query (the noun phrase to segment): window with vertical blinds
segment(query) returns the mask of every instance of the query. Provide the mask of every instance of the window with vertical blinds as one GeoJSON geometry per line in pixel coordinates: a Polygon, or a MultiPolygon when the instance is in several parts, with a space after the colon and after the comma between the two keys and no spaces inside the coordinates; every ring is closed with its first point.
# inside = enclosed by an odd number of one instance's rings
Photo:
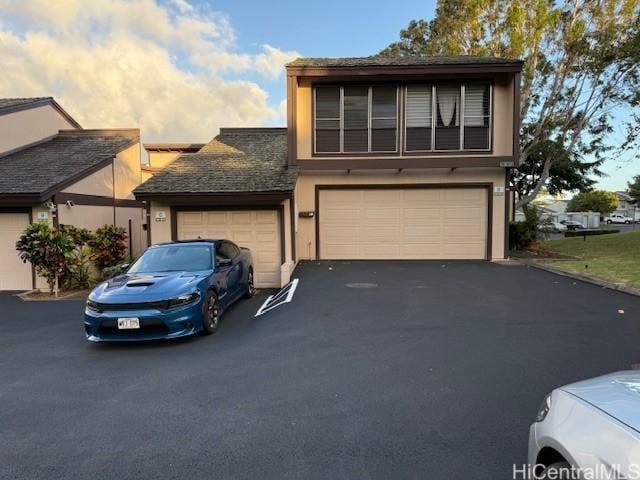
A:
{"type": "Polygon", "coordinates": [[[315,104],[315,153],[347,153],[398,152],[398,85],[360,86],[340,86],[319,86],[314,88],[315,104]]]}
{"type": "Polygon", "coordinates": [[[316,86],[314,90],[314,153],[361,153],[396,153],[402,140],[402,150],[406,152],[469,151],[488,151],[491,147],[491,84],[477,81],[465,83],[410,84],[404,87],[404,136],[398,134],[398,86],[387,84],[370,85],[316,86]]]}
{"type": "Polygon", "coordinates": [[[490,85],[486,83],[472,83],[468,84],[420,84],[408,85],[405,90],[405,130],[404,149],[408,152],[441,151],[486,150],[490,149],[490,85]]]}
{"type": "Polygon", "coordinates": [[[489,148],[489,106],[490,90],[489,85],[484,84],[470,84],[465,86],[464,121],[464,149],[469,150],[481,150],[489,148]]]}

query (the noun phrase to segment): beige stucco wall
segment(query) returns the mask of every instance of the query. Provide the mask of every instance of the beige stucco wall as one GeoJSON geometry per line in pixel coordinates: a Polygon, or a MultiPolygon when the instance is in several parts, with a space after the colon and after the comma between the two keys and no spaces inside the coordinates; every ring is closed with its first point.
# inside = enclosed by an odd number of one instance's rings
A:
{"type": "Polygon", "coordinates": [[[141,182],[141,147],[138,142],[117,154],[114,166],[116,179],[115,186],[116,191],[115,196],[119,199],[133,199],[135,198],[132,192],[141,182]]]}
{"type": "Polygon", "coordinates": [[[54,135],[61,129],[70,129],[75,128],[70,122],[55,109],[49,105],[44,105],[39,107],[15,112],[3,115],[0,115],[0,153],[15,149],[21,146],[30,144],[54,135]]]}
{"type": "Polygon", "coordinates": [[[160,168],[164,167],[173,161],[183,153],[179,152],[162,152],[148,151],[148,158],[149,166],[160,168]]]}
{"type": "MultiPolygon", "coordinates": [[[[499,75],[494,78],[493,93],[493,154],[486,154],[479,152],[473,152],[474,157],[487,155],[504,156],[512,154],[513,103],[513,81],[509,75],[499,75]]],[[[312,154],[312,84],[310,78],[299,78],[296,94],[296,131],[298,159],[310,158],[312,154]]],[[[429,156],[438,157],[447,156],[434,153],[429,156]]]]}
{"type": "Polygon", "coordinates": [[[96,172],[86,177],[71,185],[63,190],[64,193],[69,193],[89,195],[112,197],[113,193],[113,172],[112,165],[109,164],[96,172]]]}
{"type": "Polygon", "coordinates": [[[156,202],[151,202],[150,213],[151,243],[152,245],[157,243],[168,242],[172,240],[171,235],[171,209],[170,205],[156,202]],[[165,212],[166,217],[166,221],[156,221],[156,212],[161,211],[165,212]]]}
{"type": "Polygon", "coordinates": [[[134,199],[133,190],[141,183],[140,144],[137,143],[117,154],[113,165],[109,164],[96,172],[82,179],[63,190],[64,193],[71,193],[88,195],[113,197],[113,174],[115,171],[115,197],[119,199],[134,199]]]}
{"type": "MultiPolygon", "coordinates": [[[[142,252],[147,246],[147,240],[146,231],[144,231],[142,226],[144,222],[144,209],[140,208],[126,207],[116,207],[116,224],[124,228],[131,240],[132,253],[135,257],[142,252]],[[131,220],[131,228],[129,231],[129,220],[131,220]]],[[[127,240],[127,245],[130,243],[127,240]]]]}
{"type": "MultiPolygon", "coordinates": [[[[315,198],[315,185],[356,184],[364,184],[443,183],[493,183],[494,187],[504,187],[505,178],[503,169],[476,168],[474,169],[459,169],[452,171],[448,169],[438,169],[414,171],[406,170],[399,173],[390,173],[386,171],[354,171],[350,173],[342,172],[316,174],[304,173],[299,176],[295,192],[295,197],[298,211],[316,211],[315,198]]],[[[505,195],[494,195],[492,196],[493,204],[492,243],[492,260],[504,259],[505,195]]],[[[297,246],[297,255],[299,259],[315,259],[316,255],[315,232],[315,217],[310,218],[299,218],[298,223],[297,246]]]]}
{"type": "Polygon", "coordinates": [[[110,206],[76,205],[70,207],[64,204],[58,205],[59,224],[72,225],[79,228],[86,228],[94,230],[105,225],[112,225],[114,222],[114,208],[110,206]]]}

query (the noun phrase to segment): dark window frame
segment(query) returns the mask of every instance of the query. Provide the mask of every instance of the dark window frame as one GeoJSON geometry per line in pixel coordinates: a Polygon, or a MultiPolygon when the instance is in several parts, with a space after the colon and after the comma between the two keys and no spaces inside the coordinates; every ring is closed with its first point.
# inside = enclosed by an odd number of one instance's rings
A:
{"type": "Polygon", "coordinates": [[[493,103],[494,87],[493,82],[489,81],[454,81],[426,82],[421,84],[431,87],[431,107],[430,149],[422,150],[411,150],[407,149],[407,96],[408,87],[415,84],[407,84],[403,85],[404,108],[403,129],[402,133],[403,141],[403,148],[402,153],[409,154],[421,154],[419,153],[431,154],[469,152],[474,152],[491,153],[493,150],[493,103]],[[465,97],[466,87],[472,85],[481,85],[489,87],[488,94],[488,105],[487,148],[475,149],[477,148],[465,148],[465,97]],[[456,112],[456,116],[459,117],[459,149],[436,149],[436,142],[437,128],[443,128],[438,126],[437,87],[445,85],[455,85],[459,86],[459,112],[456,112]]]}
{"type": "Polygon", "coordinates": [[[373,83],[369,84],[353,83],[347,83],[343,84],[325,84],[312,86],[312,130],[313,140],[312,149],[313,155],[356,156],[376,154],[377,155],[396,155],[400,153],[401,128],[401,85],[396,83],[373,83]],[[344,119],[344,91],[345,87],[366,87],[368,91],[367,126],[368,147],[366,151],[345,151],[344,146],[344,134],[345,130],[344,119]],[[316,93],[318,88],[338,88],[340,93],[339,98],[339,147],[338,151],[318,151],[317,146],[317,121],[330,120],[322,118],[318,119],[317,114],[317,104],[316,93]],[[377,86],[390,86],[395,87],[395,117],[373,117],[373,107],[372,103],[373,89],[377,86]],[[395,146],[394,150],[373,150],[372,133],[373,129],[372,126],[373,120],[393,119],[395,122],[395,146]]]}

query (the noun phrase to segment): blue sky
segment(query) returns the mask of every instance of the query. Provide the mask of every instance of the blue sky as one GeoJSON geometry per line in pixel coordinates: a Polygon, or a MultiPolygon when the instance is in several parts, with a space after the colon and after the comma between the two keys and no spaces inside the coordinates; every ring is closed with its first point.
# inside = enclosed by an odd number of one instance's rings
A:
{"type": "MultiPolygon", "coordinates": [[[[399,31],[412,19],[433,17],[436,2],[411,0],[389,4],[388,0],[302,2],[245,0],[92,0],[88,2],[69,0],[54,2],[47,0],[0,0],[0,57],[8,67],[0,78],[2,96],[54,96],[84,127],[140,127],[143,141],[151,142],[174,141],[205,142],[215,135],[221,126],[285,125],[284,63],[298,56],[364,56],[374,54],[398,38],[399,31]]],[[[640,173],[640,163],[611,159],[603,168],[610,176],[601,180],[599,186],[608,190],[623,189],[632,175],[640,173]]]]}

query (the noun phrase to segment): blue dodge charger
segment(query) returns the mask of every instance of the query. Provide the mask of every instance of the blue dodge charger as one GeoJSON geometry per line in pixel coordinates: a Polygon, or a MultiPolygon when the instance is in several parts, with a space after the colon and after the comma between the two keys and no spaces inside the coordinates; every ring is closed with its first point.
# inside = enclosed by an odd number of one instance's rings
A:
{"type": "Polygon", "coordinates": [[[147,249],[126,272],[100,284],[89,294],[85,310],[85,328],[88,341],[130,341],[178,338],[200,332],[211,335],[217,330],[220,316],[225,309],[241,297],[250,297],[255,293],[252,259],[250,251],[227,240],[195,240],[173,242],[155,245],[147,249]]]}

